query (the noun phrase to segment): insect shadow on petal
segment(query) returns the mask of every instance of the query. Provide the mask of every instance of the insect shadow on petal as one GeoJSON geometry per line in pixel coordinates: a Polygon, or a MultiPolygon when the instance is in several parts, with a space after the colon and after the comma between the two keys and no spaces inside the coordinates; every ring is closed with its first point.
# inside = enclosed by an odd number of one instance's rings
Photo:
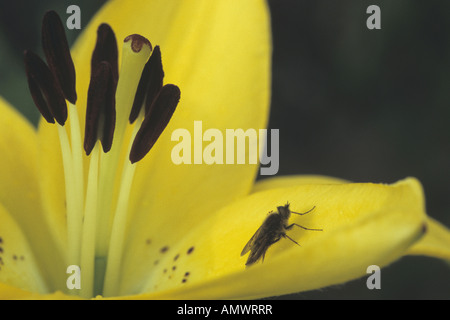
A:
{"type": "Polygon", "coordinates": [[[315,229],[307,228],[296,223],[288,224],[291,213],[299,215],[304,215],[311,212],[315,209],[315,206],[311,209],[303,213],[294,212],[290,210],[290,204],[288,203],[284,206],[277,206],[277,212],[270,211],[270,214],[251,238],[244,247],[241,253],[241,257],[250,251],[246,264],[247,267],[255,263],[261,259],[264,261],[265,254],[270,246],[277,242],[283,237],[288,239],[300,246],[298,243],[287,235],[286,231],[291,229],[295,226],[299,227],[305,230],[314,231],[322,231],[322,229],[315,229]]]}

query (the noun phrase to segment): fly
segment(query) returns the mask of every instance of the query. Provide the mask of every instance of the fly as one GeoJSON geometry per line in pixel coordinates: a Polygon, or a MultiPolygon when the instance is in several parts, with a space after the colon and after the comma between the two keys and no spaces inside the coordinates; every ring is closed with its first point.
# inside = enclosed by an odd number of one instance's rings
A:
{"type": "Polygon", "coordinates": [[[298,245],[298,243],[287,235],[286,231],[291,229],[295,226],[299,227],[305,230],[316,231],[322,231],[322,229],[313,229],[307,228],[295,223],[288,225],[288,221],[292,212],[293,214],[304,215],[314,210],[315,206],[307,212],[301,213],[294,212],[290,210],[288,202],[285,206],[278,206],[276,214],[272,211],[252,237],[247,243],[241,252],[241,256],[245,255],[246,253],[250,251],[250,253],[245,266],[249,266],[255,263],[262,258],[264,262],[264,257],[269,247],[280,240],[283,237],[288,239],[298,245]]]}

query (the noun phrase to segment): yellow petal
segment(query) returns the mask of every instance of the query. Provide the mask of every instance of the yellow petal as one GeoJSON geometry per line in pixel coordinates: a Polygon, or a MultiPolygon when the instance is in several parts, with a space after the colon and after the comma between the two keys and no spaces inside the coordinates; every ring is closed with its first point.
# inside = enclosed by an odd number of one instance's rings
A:
{"type": "Polygon", "coordinates": [[[39,185],[42,191],[42,205],[51,224],[52,231],[55,235],[56,242],[61,246],[63,251],[66,249],[67,230],[66,225],[66,215],[65,186],[63,164],[60,143],[59,143],[56,125],[47,123],[44,119],[39,123],[38,134],[39,139],[37,144],[39,148],[38,155],[38,160],[39,170],[38,174],[39,180],[39,185]]]}
{"type": "MultiPolygon", "coordinates": [[[[57,235],[53,232],[55,228],[49,228],[47,223],[51,223],[41,205],[38,174],[38,142],[35,130],[31,124],[27,121],[4,100],[0,98],[0,151],[0,202],[22,229],[34,252],[39,252],[38,262],[44,272],[48,272],[46,278],[57,278],[57,275],[63,275],[61,265],[60,248],[54,246],[57,235]]],[[[4,224],[0,219],[0,225],[4,224]]]]}
{"type": "Polygon", "coordinates": [[[37,169],[36,165],[37,143],[36,134],[31,124],[9,105],[4,99],[0,97],[0,111],[2,115],[0,118],[0,147],[1,153],[0,162],[0,201],[5,207],[9,209],[14,207],[16,212],[23,215],[31,208],[38,207],[39,202],[37,181],[36,176],[37,169]],[[24,193],[23,186],[28,186],[24,193]],[[25,197],[28,201],[23,201],[25,197]]]}
{"type": "Polygon", "coordinates": [[[425,220],[423,194],[420,184],[417,180],[410,178],[392,185],[366,184],[304,185],[258,192],[214,214],[200,226],[192,231],[179,245],[154,258],[159,261],[152,271],[153,276],[147,284],[147,289],[156,293],[136,296],[140,298],[212,299],[223,298],[253,298],[285,294],[319,288],[348,281],[365,275],[368,266],[375,265],[382,267],[401,257],[410,246],[423,235],[425,220]],[[312,213],[302,216],[292,215],[290,221],[311,228],[322,228],[324,231],[308,231],[297,228],[288,231],[288,235],[299,243],[301,247],[284,238],[269,248],[263,262],[245,268],[246,256],[240,257],[241,250],[263,221],[269,211],[290,202],[292,211],[304,212],[316,206],[312,213]],[[187,253],[190,247],[194,248],[191,253],[187,253]]]}
{"type": "Polygon", "coordinates": [[[349,181],[343,179],[332,177],[317,175],[292,175],[288,176],[279,176],[267,178],[257,181],[254,186],[252,192],[256,192],[278,188],[283,188],[291,186],[296,186],[306,184],[337,184],[348,183],[349,181]]]}
{"type": "Polygon", "coordinates": [[[70,296],[63,293],[59,291],[53,293],[47,294],[39,294],[32,292],[16,288],[16,287],[0,283],[0,300],[77,300],[82,299],[76,296],[70,296]]]}
{"type": "MultiPolygon", "coordinates": [[[[205,0],[185,1],[176,0],[154,1],[141,0],[130,2],[117,0],[108,2],[87,27],[74,48],[74,59],[77,71],[77,89],[81,114],[80,119],[84,119],[84,108],[90,69],[89,63],[96,38],[96,30],[99,24],[105,22],[112,26],[120,45],[125,37],[132,33],[138,33],[148,38],[153,44],[161,47],[166,83],[174,83],[181,88],[181,101],[171,122],[150,154],[139,166],[132,201],[137,209],[144,202],[164,194],[174,193],[174,185],[183,191],[179,193],[179,203],[184,205],[189,198],[192,206],[202,211],[210,210],[210,206],[204,209],[205,202],[192,203],[192,199],[198,199],[201,194],[215,202],[223,203],[249,191],[258,165],[178,165],[173,165],[171,158],[171,150],[177,144],[170,139],[173,129],[185,128],[191,131],[195,120],[203,120],[203,129],[216,128],[223,131],[227,128],[264,128],[267,122],[270,92],[270,64],[271,48],[268,10],[264,1],[252,0],[238,3],[226,0],[212,1],[205,0]],[[227,187],[228,191],[224,196],[219,187],[209,187],[217,184],[217,180],[221,181],[222,189],[227,187]],[[204,182],[191,189],[192,181],[204,182]]],[[[160,212],[165,209],[157,204],[152,205],[151,211],[160,212]]],[[[180,205],[172,210],[182,210],[180,205]]]]}
{"type": "MultiPolygon", "coordinates": [[[[437,221],[430,217],[427,217],[427,231],[424,237],[420,241],[415,244],[408,250],[408,254],[413,255],[423,255],[448,260],[450,260],[450,232],[448,228],[437,221]]],[[[291,176],[281,176],[273,177],[261,180],[255,183],[253,190],[253,192],[257,192],[272,189],[305,184],[335,184],[346,183],[349,181],[339,178],[315,175],[293,175],[291,176]]]]}
{"type": "Polygon", "coordinates": [[[429,217],[427,221],[427,231],[424,237],[410,248],[408,251],[408,254],[413,255],[422,255],[434,257],[444,259],[450,262],[450,231],[447,227],[435,220],[429,217]]]}
{"type": "Polygon", "coordinates": [[[34,292],[45,293],[47,289],[27,240],[18,226],[4,207],[0,205],[0,283],[7,284],[21,289],[25,289],[34,292]]]}
{"type": "MultiPolygon", "coordinates": [[[[251,0],[237,3],[229,0],[211,1],[206,0],[186,1],[132,1],[115,0],[107,3],[86,28],[74,47],[73,54],[77,75],[77,105],[83,133],[87,90],[90,77],[90,61],[96,38],[96,30],[100,23],[109,23],[115,31],[119,46],[128,34],[139,33],[161,48],[166,83],[174,83],[181,88],[181,101],[171,122],[148,156],[138,164],[130,202],[130,215],[133,219],[127,251],[131,256],[126,257],[125,281],[134,289],[152,262],[150,253],[142,255],[148,236],[161,245],[175,242],[182,234],[182,229],[193,227],[210,211],[248,193],[251,189],[258,165],[173,165],[170,152],[177,142],[170,141],[173,129],[185,128],[191,131],[195,120],[203,120],[203,131],[214,127],[224,133],[227,128],[235,129],[264,128],[267,122],[270,93],[270,65],[271,47],[269,17],[266,3],[261,0],[251,0]],[[185,224],[173,224],[174,213],[183,215],[185,224]]],[[[46,175],[41,177],[42,185],[45,190],[44,203],[58,230],[63,230],[65,197],[63,185],[63,175],[58,136],[53,126],[42,123],[39,128],[39,138],[42,150],[39,160],[46,175]]],[[[60,232],[59,237],[65,236],[60,232]]]]}
{"type": "MultiPolygon", "coordinates": [[[[249,191],[258,165],[174,165],[171,158],[171,150],[177,143],[170,140],[173,129],[186,128],[193,134],[194,120],[203,120],[203,132],[209,128],[217,128],[224,133],[226,128],[264,128],[267,124],[270,84],[270,57],[271,51],[268,12],[264,1],[257,0],[245,1],[236,6],[236,2],[226,0],[214,1],[197,0],[193,2],[183,1],[150,1],[142,0],[133,2],[131,7],[127,1],[111,1],[94,19],[75,49],[76,59],[82,61],[89,60],[95,38],[87,34],[94,34],[99,22],[111,23],[119,42],[130,33],[139,33],[161,47],[166,82],[178,85],[181,90],[181,101],[171,122],[151,152],[138,167],[131,202],[138,215],[148,216],[149,211],[165,217],[169,211],[186,212],[194,208],[199,215],[219,205],[223,205],[232,199],[249,191]],[[171,200],[170,208],[156,199],[169,194],[177,194],[171,200]]],[[[89,66],[80,64],[78,71],[83,77],[89,66]]]]}
{"type": "Polygon", "coordinates": [[[171,134],[175,129],[184,128],[190,131],[193,139],[194,120],[203,120],[203,132],[209,128],[219,129],[225,136],[225,129],[265,128],[267,122],[270,93],[270,66],[271,46],[268,9],[265,1],[255,0],[239,2],[226,0],[214,1],[205,0],[185,1],[141,1],[111,1],[93,20],[76,46],[74,52],[78,78],[82,78],[78,87],[80,103],[84,102],[90,65],[84,62],[89,61],[94,43],[97,26],[103,22],[109,23],[115,31],[119,44],[129,33],[138,33],[148,38],[153,44],[161,47],[166,83],[174,83],[182,89],[180,103],[169,125],[147,157],[138,165],[130,201],[133,223],[130,227],[130,240],[127,250],[124,282],[133,290],[140,286],[139,281],[153,263],[152,252],[147,252],[146,241],[150,237],[156,247],[171,244],[179,240],[185,230],[193,227],[212,210],[248,193],[251,189],[258,165],[193,165],[174,165],[171,158],[171,150],[178,142],[171,141],[171,134]],[[183,216],[182,220],[174,221],[174,216],[183,216]]]}

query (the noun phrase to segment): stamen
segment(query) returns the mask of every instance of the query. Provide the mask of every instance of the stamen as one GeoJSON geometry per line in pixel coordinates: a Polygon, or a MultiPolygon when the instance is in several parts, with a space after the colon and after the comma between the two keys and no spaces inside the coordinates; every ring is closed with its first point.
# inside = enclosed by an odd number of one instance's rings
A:
{"type": "Polygon", "coordinates": [[[130,160],[132,164],[140,160],[148,153],[168,124],[177,106],[180,99],[180,91],[178,87],[172,84],[168,84],[163,87],[148,113],[147,113],[143,122],[134,140],[130,153],[130,160]]]}
{"type": "Polygon", "coordinates": [[[147,113],[154,101],[162,87],[164,75],[161,59],[160,47],[156,46],[149,60],[146,64],[142,73],[129,119],[130,123],[134,123],[138,116],[143,105],[145,104],[145,112],[147,113]]]}
{"type": "MultiPolygon", "coordinates": [[[[114,188],[117,175],[120,174],[119,167],[119,162],[124,141],[125,133],[128,123],[128,119],[133,103],[137,87],[144,67],[151,53],[151,45],[149,41],[140,35],[133,35],[125,38],[122,51],[122,61],[116,94],[116,126],[114,136],[114,142],[110,152],[101,156],[100,163],[99,190],[99,206],[98,219],[102,222],[97,224],[96,251],[96,268],[95,273],[99,275],[104,275],[106,271],[107,259],[109,260],[108,254],[110,247],[110,243],[112,223],[115,210],[113,206],[114,188]]],[[[96,285],[94,292],[102,292],[103,284],[100,280],[96,285]]]]}
{"type": "Polygon", "coordinates": [[[76,100],[75,83],[75,71],[61,21],[55,12],[51,11],[45,15],[42,27],[42,41],[49,66],[35,54],[29,51],[25,51],[25,62],[30,91],[37,106],[44,118],[50,123],[59,122],[57,126],[62,154],[64,174],[66,201],[67,242],[68,247],[67,262],[71,265],[79,265],[81,230],[84,198],[83,193],[83,166],[82,162],[80,129],[77,110],[74,104],[76,100]],[[66,130],[64,126],[68,116],[68,112],[65,97],[70,100],[69,109],[71,122],[70,129],[71,137],[70,141],[66,130]]]}
{"type": "Polygon", "coordinates": [[[63,25],[58,15],[55,11],[48,11],[44,17],[42,27],[42,40],[43,48],[49,68],[57,81],[66,99],[73,104],[75,104],[77,97],[75,86],[75,68],[71,56],[63,25]]]}
{"type": "Polygon", "coordinates": [[[94,67],[88,92],[85,136],[84,147],[87,155],[89,155],[94,147],[97,140],[101,140],[103,149],[105,153],[111,149],[114,132],[115,122],[115,96],[116,86],[111,66],[108,62],[104,61],[94,67]]]}
{"type": "Polygon", "coordinates": [[[33,99],[38,109],[46,121],[53,124],[56,120],[62,127],[67,119],[67,105],[63,96],[56,83],[51,71],[42,59],[31,51],[28,50],[24,52],[24,58],[29,88],[33,99]]]}

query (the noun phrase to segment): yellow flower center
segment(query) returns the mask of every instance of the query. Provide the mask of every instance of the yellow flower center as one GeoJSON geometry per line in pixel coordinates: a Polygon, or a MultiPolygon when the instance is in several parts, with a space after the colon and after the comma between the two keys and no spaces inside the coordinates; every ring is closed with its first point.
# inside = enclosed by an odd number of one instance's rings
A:
{"type": "Polygon", "coordinates": [[[67,258],[68,266],[79,266],[81,270],[81,290],[68,290],[87,298],[100,294],[110,296],[117,294],[118,290],[125,236],[129,197],[137,162],[148,153],[170,120],[180,98],[180,92],[177,86],[169,84],[163,86],[163,75],[160,50],[158,46],[153,50],[151,43],[141,35],[133,34],[124,39],[120,72],[119,76],[117,45],[114,33],[106,23],[99,26],[97,36],[97,43],[91,59],[91,78],[88,92],[84,142],[82,146],[81,131],[76,107],[75,72],[61,21],[55,12],[51,11],[45,15],[43,25],[43,41],[47,64],[31,51],[25,51],[25,62],[30,90],[36,105],[46,121],[57,125],[62,154],[65,180],[68,253],[67,258]],[[88,178],[85,189],[82,149],[89,157],[88,178]],[[129,123],[134,123],[131,139],[126,133],[129,123]],[[69,134],[64,127],[68,117],[70,124],[69,134]],[[124,161],[122,154],[125,149],[129,156],[124,161]],[[66,100],[70,103],[67,109],[66,100]]]}

